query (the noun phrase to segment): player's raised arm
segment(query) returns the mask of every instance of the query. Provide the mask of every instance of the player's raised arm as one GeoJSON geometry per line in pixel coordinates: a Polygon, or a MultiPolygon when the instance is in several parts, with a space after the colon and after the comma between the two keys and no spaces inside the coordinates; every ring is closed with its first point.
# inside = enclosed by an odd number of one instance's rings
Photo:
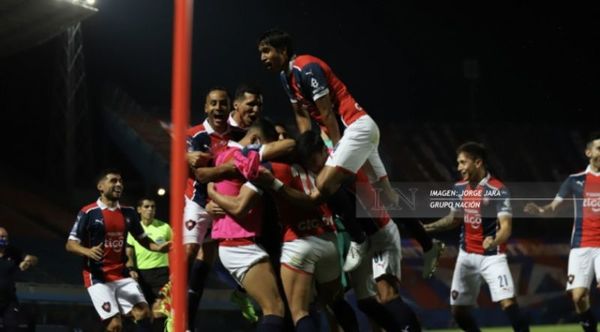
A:
{"type": "Polygon", "coordinates": [[[434,222],[427,224],[423,225],[426,232],[435,232],[444,231],[455,228],[460,225],[462,221],[461,217],[456,216],[455,211],[451,211],[449,214],[441,218],[434,222]]]}
{"type": "Polygon", "coordinates": [[[281,157],[286,156],[292,153],[296,145],[296,140],[287,138],[285,139],[279,140],[267,143],[262,146],[260,150],[261,160],[266,161],[272,160],[281,157]]]}

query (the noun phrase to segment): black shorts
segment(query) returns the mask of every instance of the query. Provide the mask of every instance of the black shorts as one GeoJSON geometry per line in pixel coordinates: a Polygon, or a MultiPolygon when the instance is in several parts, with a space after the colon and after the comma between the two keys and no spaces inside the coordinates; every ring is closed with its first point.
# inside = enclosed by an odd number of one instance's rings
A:
{"type": "Polygon", "coordinates": [[[161,267],[159,268],[148,269],[142,270],[138,270],[139,277],[140,277],[138,281],[147,300],[150,305],[154,302],[160,290],[169,280],[169,267],[161,267]]]}

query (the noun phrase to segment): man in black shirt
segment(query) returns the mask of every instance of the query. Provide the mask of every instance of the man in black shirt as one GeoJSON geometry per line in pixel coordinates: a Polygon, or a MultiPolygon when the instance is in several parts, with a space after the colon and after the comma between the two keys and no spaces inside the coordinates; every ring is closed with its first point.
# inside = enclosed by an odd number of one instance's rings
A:
{"type": "Polygon", "coordinates": [[[24,271],[37,263],[37,257],[32,255],[23,255],[20,250],[13,246],[9,245],[8,233],[5,228],[0,227],[0,316],[3,320],[4,330],[8,332],[17,331],[19,308],[16,294],[15,279],[15,275],[18,270],[24,271]]]}

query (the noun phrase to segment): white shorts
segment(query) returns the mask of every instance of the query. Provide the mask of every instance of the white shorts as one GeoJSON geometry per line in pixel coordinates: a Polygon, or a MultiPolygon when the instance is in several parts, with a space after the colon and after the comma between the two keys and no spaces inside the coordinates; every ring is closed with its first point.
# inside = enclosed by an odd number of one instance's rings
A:
{"type": "Polygon", "coordinates": [[[133,278],[125,278],[112,282],[95,284],[87,288],[89,294],[95,309],[103,321],[119,314],[127,315],[132,309],[136,305],[140,303],[147,303],[139,285],[133,278]]]}
{"type": "Polygon", "coordinates": [[[252,266],[261,261],[269,258],[269,256],[263,248],[256,244],[249,244],[251,245],[231,246],[219,246],[219,257],[223,265],[238,283],[243,286],[243,280],[245,275],[252,266]]]}
{"type": "Polygon", "coordinates": [[[402,259],[400,234],[397,226],[392,219],[390,222],[375,233],[369,236],[369,243],[370,245],[367,256],[361,263],[358,268],[350,272],[351,282],[353,288],[358,299],[363,299],[375,296],[377,295],[376,286],[376,280],[385,274],[394,276],[401,281],[401,261],[402,259]]]}
{"type": "Polygon", "coordinates": [[[326,233],[318,236],[309,236],[283,243],[280,261],[285,267],[308,274],[314,274],[315,280],[320,284],[332,281],[338,278],[341,273],[341,267],[339,261],[336,238],[334,233],[326,233]]]}
{"type": "Polygon", "coordinates": [[[488,256],[467,252],[460,250],[456,263],[453,275],[450,298],[450,305],[475,305],[481,286],[482,278],[486,282],[490,290],[492,301],[496,302],[514,297],[514,285],[512,277],[505,254],[500,254],[488,256]]]}
{"type": "Polygon", "coordinates": [[[200,205],[186,197],[185,202],[183,218],[183,244],[202,244],[208,230],[212,225],[212,218],[200,205]]]}
{"type": "Polygon", "coordinates": [[[364,115],[358,119],[346,128],[338,144],[334,148],[334,153],[327,159],[326,166],[334,167],[338,167],[355,174],[365,163],[368,160],[372,167],[374,175],[368,174],[370,178],[380,179],[388,175],[378,153],[378,148],[380,137],[380,133],[378,127],[371,117],[367,115],[364,115]]]}
{"type": "Polygon", "coordinates": [[[600,276],[600,248],[591,248],[588,247],[584,248],[574,248],[570,250],[568,265],[568,273],[566,290],[571,290],[575,288],[584,288],[589,289],[594,278],[600,276]]]}

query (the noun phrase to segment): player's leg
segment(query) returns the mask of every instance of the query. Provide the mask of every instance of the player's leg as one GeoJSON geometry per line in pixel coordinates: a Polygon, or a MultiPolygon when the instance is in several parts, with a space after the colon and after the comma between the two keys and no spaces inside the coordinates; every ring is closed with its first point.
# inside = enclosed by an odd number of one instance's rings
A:
{"type": "Polygon", "coordinates": [[[103,325],[107,331],[116,332],[120,332],[123,326],[118,303],[115,294],[117,285],[113,282],[109,283],[97,283],[87,288],[88,294],[89,294],[93,305],[103,323],[103,325]]]}
{"type": "Polygon", "coordinates": [[[421,331],[421,327],[416,315],[412,309],[402,300],[399,291],[401,276],[401,243],[400,234],[397,226],[392,220],[382,228],[378,232],[371,236],[371,241],[381,244],[380,250],[373,254],[372,263],[373,277],[376,283],[378,298],[385,308],[392,313],[402,328],[408,331],[421,331]]]}
{"type": "Polygon", "coordinates": [[[116,286],[115,295],[122,315],[131,316],[136,325],[136,331],[150,332],[152,328],[151,325],[151,315],[149,306],[142,292],[138,283],[134,280],[130,278],[126,278],[114,282],[116,286]]]}
{"type": "Polygon", "coordinates": [[[590,303],[589,291],[594,273],[594,252],[595,248],[575,248],[570,250],[568,265],[567,291],[570,292],[571,298],[574,304],[576,312],[579,318],[580,323],[584,331],[597,331],[597,320],[591,310],[590,303]]]}
{"type": "Polygon", "coordinates": [[[216,243],[211,248],[210,244],[204,244],[204,239],[212,222],[211,218],[205,210],[195,202],[186,198],[186,203],[184,209],[184,218],[183,241],[186,248],[186,252],[188,259],[188,290],[187,294],[188,302],[188,329],[194,331],[197,313],[197,309],[201,300],[206,281],[211,267],[212,259],[216,254],[216,243]]]}
{"type": "Polygon", "coordinates": [[[480,331],[476,321],[471,314],[470,309],[476,302],[481,285],[480,273],[479,269],[480,265],[480,255],[472,254],[468,254],[461,250],[458,256],[453,274],[450,297],[451,311],[454,318],[458,326],[466,332],[480,331]]]}
{"type": "Polygon", "coordinates": [[[254,299],[262,309],[263,317],[259,322],[257,327],[257,331],[280,331],[283,329],[284,305],[279,292],[274,272],[267,253],[262,248],[255,244],[247,244],[241,245],[226,241],[222,241],[219,246],[219,257],[223,265],[237,282],[244,287],[250,297],[254,299]]]}
{"type": "Polygon", "coordinates": [[[485,256],[482,261],[481,272],[482,276],[488,285],[490,290],[492,301],[499,302],[502,309],[508,317],[515,331],[529,331],[529,326],[528,321],[522,313],[514,296],[514,284],[507,261],[506,255],[501,255],[485,256]]]}

